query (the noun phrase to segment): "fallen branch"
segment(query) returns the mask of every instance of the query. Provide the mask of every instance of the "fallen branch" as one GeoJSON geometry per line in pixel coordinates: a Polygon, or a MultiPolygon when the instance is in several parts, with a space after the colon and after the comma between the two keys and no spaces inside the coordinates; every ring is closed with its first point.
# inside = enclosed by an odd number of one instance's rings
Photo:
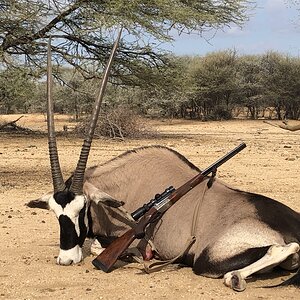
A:
{"type": "Polygon", "coordinates": [[[293,125],[289,125],[287,122],[283,121],[283,124],[280,124],[274,123],[264,120],[263,122],[275,127],[277,127],[287,130],[291,131],[295,131],[300,130],[300,124],[293,125]]]}
{"type": "Polygon", "coordinates": [[[3,132],[15,132],[32,133],[36,133],[36,131],[32,130],[32,129],[20,126],[19,126],[15,123],[20,120],[20,119],[24,117],[23,115],[21,116],[15,120],[2,124],[0,124],[0,131],[3,132]]]}
{"type": "Polygon", "coordinates": [[[23,115],[21,116],[15,120],[4,124],[0,125],[0,130],[1,130],[6,127],[18,127],[16,124],[16,122],[20,120],[20,119],[24,117],[23,115]]]}

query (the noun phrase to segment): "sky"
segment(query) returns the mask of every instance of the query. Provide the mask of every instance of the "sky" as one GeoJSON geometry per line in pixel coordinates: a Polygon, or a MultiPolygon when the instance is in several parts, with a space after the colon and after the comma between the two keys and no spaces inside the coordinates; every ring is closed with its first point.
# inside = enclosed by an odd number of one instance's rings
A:
{"type": "Polygon", "coordinates": [[[297,11],[296,7],[292,5],[288,5],[286,0],[256,0],[257,5],[255,9],[250,11],[249,21],[246,22],[242,28],[234,25],[216,33],[211,33],[207,36],[208,42],[203,38],[195,34],[189,35],[182,35],[179,37],[175,37],[175,41],[171,44],[164,45],[164,49],[168,50],[178,55],[204,55],[210,52],[231,49],[236,49],[239,55],[252,54],[262,54],[271,50],[297,57],[300,57],[300,11],[297,11]]]}

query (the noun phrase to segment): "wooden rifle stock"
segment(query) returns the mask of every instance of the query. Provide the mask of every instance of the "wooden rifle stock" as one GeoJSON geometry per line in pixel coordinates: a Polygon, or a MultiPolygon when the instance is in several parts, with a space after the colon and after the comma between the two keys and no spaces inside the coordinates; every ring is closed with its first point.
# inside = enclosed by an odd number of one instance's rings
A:
{"type": "Polygon", "coordinates": [[[126,232],[121,236],[116,239],[101,253],[92,261],[93,265],[98,269],[100,269],[105,272],[109,272],[118,259],[121,254],[126,250],[135,239],[140,239],[144,237],[145,233],[145,229],[147,225],[155,221],[160,215],[159,211],[153,206],[140,220],[136,226],[126,232]]]}
{"type": "Polygon", "coordinates": [[[104,271],[105,272],[109,272],[117,260],[120,255],[125,251],[136,238],[134,229],[130,229],[124,234],[115,240],[95,259],[92,262],[95,267],[104,271]]]}
{"type": "Polygon", "coordinates": [[[147,211],[141,218],[134,228],[130,229],[120,237],[115,240],[99,255],[95,258],[92,262],[95,267],[104,271],[105,272],[109,272],[119,257],[130,245],[135,239],[140,239],[144,237],[146,227],[157,220],[168,209],[183,196],[200,183],[202,182],[207,175],[215,171],[220,166],[239,152],[246,147],[246,143],[241,143],[241,144],[228,153],[213,164],[171,193],[171,195],[156,204],[147,211]]]}

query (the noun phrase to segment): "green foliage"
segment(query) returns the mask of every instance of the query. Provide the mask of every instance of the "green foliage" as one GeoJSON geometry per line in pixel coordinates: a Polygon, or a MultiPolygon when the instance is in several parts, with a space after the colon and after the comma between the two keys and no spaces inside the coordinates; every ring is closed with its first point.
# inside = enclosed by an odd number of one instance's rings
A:
{"type": "Polygon", "coordinates": [[[101,72],[109,54],[114,38],[115,32],[121,25],[124,27],[123,36],[114,66],[113,78],[125,84],[137,85],[142,82],[146,82],[150,78],[154,78],[152,74],[154,67],[160,67],[167,62],[165,55],[158,46],[162,42],[172,40],[171,33],[180,32],[193,32],[201,35],[205,30],[221,28],[230,24],[241,24],[247,19],[246,14],[250,2],[243,0],[230,1],[226,0],[217,1],[205,0],[201,1],[195,0],[130,0],[71,0],[67,1],[51,0],[0,0],[0,64],[13,65],[18,60],[23,62],[35,72],[40,75],[44,73],[46,46],[47,39],[51,36],[54,41],[52,47],[53,56],[57,64],[65,66],[70,65],[74,67],[86,78],[98,77],[101,72]]]}
{"type": "Polygon", "coordinates": [[[267,89],[263,80],[263,69],[261,61],[261,57],[256,55],[247,55],[238,59],[237,70],[238,100],[235,102],[239,105],[245,106],[248,110],[252,119],[256,119],[259,113],[263,108],[266,102],[262,100],[264,94],[267,89]]]}
{"type": "Polygon", "coordinates": [[[35,85],[32,80],[32,77],[29,77],[26,69],[22,68],[10,68],[0,72],[0,112],[5,113],[9,113],[21,111],[24,112],[28,112],[30,105],[30,103],[35,95],[35,85]]]}
{"type": "MultiPolygon", "coordinates": [[[[123,124],[120,128],[128,127],[123,121],[127,113],[113,114],[122,107],[133,113],[145,116],[162,117],[191,118],[205,120],[222,120],[245,115],[254,119],[261,117],[270,117],[300,119],[300,59],[272,52],[261,55],[238,56],[236,52],[228,50],[209,54],[203,57],[182,57],[168,56],[169,64],[153,71],[155,81],[150,75],[148,84],[143,84],[139,86],[109,84],[104,99],[102,109],[109,118],[123,124]]],[[[0,71],[0,107],[1,113],[17,112],[38,112],[45,111],[46,88],[44,78],[34,82],[29,75],[28,69],[19,67],[18,69],[10,68],[0,71]]],[[[85,79],[82,74],[71,68],[60,68],[55,64],[56,73],[60,76],[54,82],[54,99],[56,112],[73,114],[75,120],[90,113],[100,84],[100,79],[85,79]]],[[[106,123],[107,129],[111,129],[110,125],[106,123]]]]}
{"type": "Polygon", "coordinates": [[[263,76],[264,84],[267,88],[264,96],[269,105],[275,108],[279,120],[285,117],[297,119],[299,118],[299,109],[300,99],[299,95],[300,79],[300,60],[297,58],[293,58],[274,52],[270,52],[262,56],[263,76]]]}
{"type": "Polygon", "coordinates": [[[142,111],[151,115],[170,117],[180,117],[179,112],[182,106],[188,99],[188,85],[189,83],[186,79],[185,74],[186,68],[184,59],[172,57],[169,57],[170,63],[167,67],[156,72],[156,80],[149,86],[140,88],[140,102],[142,102],[142,111]]]}
{"type": "Polygon", "coordinates": [[[205,118],[210,118],[217,119],[223,116],[229,117],[229,114],[224,112],[229,112],[232,104],[231,101],[232,97],[236,91],[237,87],[236,82],[236,63],[237,57],[235,51],[225,51],[223,52],[218,52],[209,54],[202,59],[198,69],[194,71],[193,75],[197,88],[196,92],[194,95],[194,101],[196,102],[197,106],[201,108],[199,116],[203,116],[205,118]]]}
{"type": "Polygon", "coordinates": [[[216,120],[229,119],[235,116],[245,116],[245,107],[247,115],[254,119],[261,117],[272,117],[275,113],[278,119],[285,117],[295,119],[299,118],[300,59],[276,53],[269,52],[264,55],[254,55],[240,56],[234,51],[229,50],[208,54],[203,57],[198,56],[192,57],[171,57],[172,68],[167,71],[167,79],[161,81],[157,84],[155,89],[149,89],[145,94],[149,97],[143,100],[155,112],[161,116],[168,116],[190,118],[196,118],[204,120],[212,119],[216,120]]]}
{"type": "MultiPolygon", "coordinates": [[[[233,1],[229,0],[214,1],[208,0],[174,0],[170,1],[164,0],[71,0],[67,1],[51,0],[0,0],[0,67],[2,77],[12,67],[26,66],[26,77],[29,73],[43,82],[45,71],[47,38],[52,37],[52,59],[54,63],[54,75],[57,81],[54,87],[55,109],[60,112],[72,112],[77,119],[83,113],[88,113],[91,108],[101,74],[110,52],[116,31],[122,26],[124,27],[122,38],[110,78],[112,82],[121,87],[116,89],[110,87],[106,103],[112,109],[121,101],[130,102],[138,113],[154,112],[168,116],[184,116],[196,84],[182,76],[186,68],[187,60],[173,58],[159,48],[160,43],[172,40],[174,33],[197,33],[201,35],[204,31],[219,29],[230,24],[241,25],[247,18],[246,14],[251,2],[246,0],[233,1]]],[[[2,111],[32,110],[39,111],[44,109],[45,89],[44,83],[37,82],[27,89],[28,82],[21,82],[19,77],[10,87],[3,85],[1,100],[2,111]],[[30,95],[24,98],[27,90],[35,93],[34,97],[30,95]]]]}
{"type": "Polygon", "coordinates": [[[55,107],[56,112],[74,114],[74,119],[77,121],[82,114],[90,113],[92,109],[95,99],[96,91],[99,84],[100,83],[96,84],[96,79],[86,80],[77,72],[75,72],[71,69],[63,68],[60,72],[60,80],[54,85],[54,89],[55,107]]]}

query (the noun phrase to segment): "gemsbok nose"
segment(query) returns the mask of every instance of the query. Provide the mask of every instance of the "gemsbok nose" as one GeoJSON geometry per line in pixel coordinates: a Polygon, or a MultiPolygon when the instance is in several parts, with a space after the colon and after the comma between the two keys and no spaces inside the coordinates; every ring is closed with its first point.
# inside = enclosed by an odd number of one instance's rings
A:
{"type": "Polygon", "coordinates": [[[73,263],[76,264],[82,261],[83,260],[83,256],[81,247],[77,246],[74,247],[74,248],[67,250],[60,249],[59,255],[57,258],[57,264],[59,265],[63,265],[65,266],[73,264],[73,263]]]}

